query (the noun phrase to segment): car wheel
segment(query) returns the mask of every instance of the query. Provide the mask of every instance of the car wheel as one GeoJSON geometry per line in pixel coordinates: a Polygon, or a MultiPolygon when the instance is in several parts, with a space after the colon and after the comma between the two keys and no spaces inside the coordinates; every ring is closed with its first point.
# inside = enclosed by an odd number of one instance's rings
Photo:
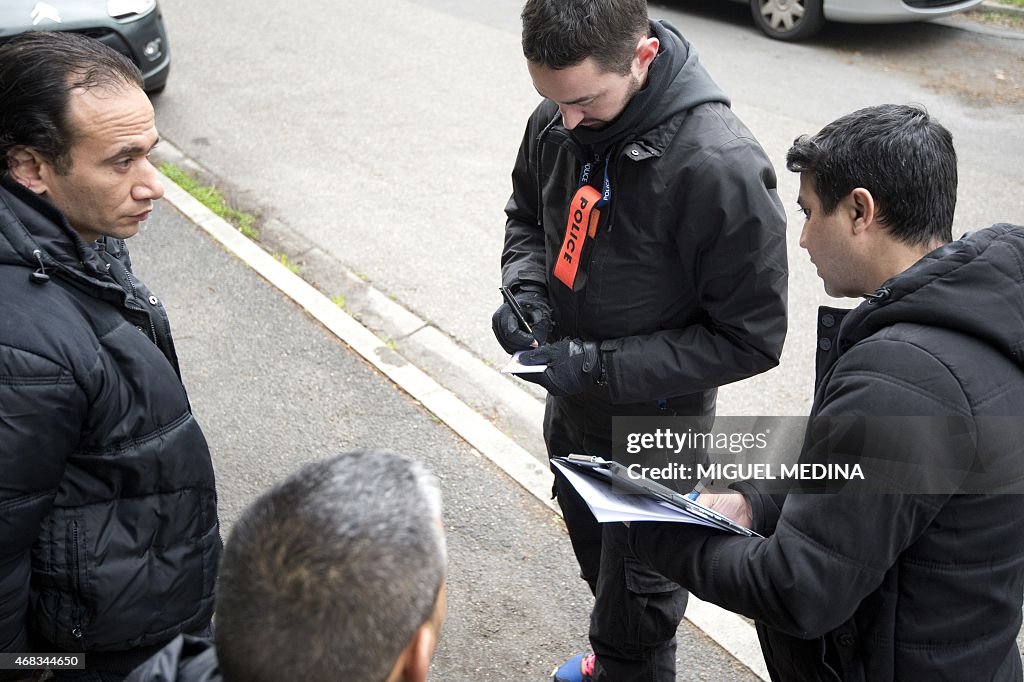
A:
{"type": "Polygon", "coordinates": [[[799,41],[810,37],[819,31],[825,22],[822,6],[824,0],[749,0],[753,18],[758,27],[769,36],[776,39],[790,41],[799,41]]]}

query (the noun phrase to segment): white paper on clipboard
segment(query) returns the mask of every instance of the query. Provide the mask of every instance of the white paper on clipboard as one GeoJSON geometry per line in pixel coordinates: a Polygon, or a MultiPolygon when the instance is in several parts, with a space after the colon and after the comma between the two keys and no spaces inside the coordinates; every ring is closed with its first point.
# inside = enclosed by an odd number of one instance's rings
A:
{"type": "Polygon", "coordinates": [[[609,479],[607,483],[579,473],[557,461],[551,462],[567,479],[588,505],[598,522],[653,521],[681,522],[710,527],[718,526],[686,512],[643,495],[616,493],[609,479]]]}

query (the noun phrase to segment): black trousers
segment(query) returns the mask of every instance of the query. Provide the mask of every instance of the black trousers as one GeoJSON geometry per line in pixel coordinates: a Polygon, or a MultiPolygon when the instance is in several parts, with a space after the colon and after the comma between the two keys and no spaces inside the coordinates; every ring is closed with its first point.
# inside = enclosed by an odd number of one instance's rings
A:
{"type": "MultiPolygon", "coordinates": [[[[554,489],[566,523],[582,576],[595,596],[589,631],[590,641],[597,658],[595,680],[599,682],[671,682],[675,680],[676,630],[684,614],[688,593],[634,557],[628,547],[626,526],[619,523],[598,524],[583,500],[556,470],[554,489]]],[[[564,398],[547,397],[544,432],[549,458],[576,453],[612,458],[612,417],[619,416],[713,415],[716,393],[711,392],[660,402],[613,406],[597,391],[564,398]]]]}

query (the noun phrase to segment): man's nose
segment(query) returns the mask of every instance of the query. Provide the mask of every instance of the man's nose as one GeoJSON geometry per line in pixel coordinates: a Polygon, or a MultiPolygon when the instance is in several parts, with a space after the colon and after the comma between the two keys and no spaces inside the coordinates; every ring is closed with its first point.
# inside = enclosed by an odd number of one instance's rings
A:
{"type": "Polygon", "coordinates": [[[133,188],[132,193],[133,200],[141,201],[154,201],[160,199],[164,194],[165,190],[158,171],[147,158],[143,163],[143,175],[133,188]]]}
{"type": "Polygon", "coordinates": [[[807,232],[806,227],[802,228],[799,240],[799,246],[802,248],[807,249],[806,240],[806,234],[807,232]]]}
{"type": "Polygon", "coordinates": [[[563,121],[563,126],[568,130],[572,130],[583,120],[584,115],[582,110],[574,107],[560,107],[560,111],[563,121]]]}

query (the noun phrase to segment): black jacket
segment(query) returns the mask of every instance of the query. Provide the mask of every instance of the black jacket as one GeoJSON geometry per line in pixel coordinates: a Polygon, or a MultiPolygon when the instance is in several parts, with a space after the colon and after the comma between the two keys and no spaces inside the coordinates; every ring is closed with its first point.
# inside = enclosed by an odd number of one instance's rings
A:
{"type": "Polygon", "coordinates": [[[785,218],[777,193],[774,169],[749,130],[731,113],[728,100],[699,63],[696,50],[665,23],[651,23],[663,47],[651,67],[647,85],[631,101],[622,115],[605,130],[565,130],[555,104],[545,99],[531,115],[514,170],[502,263],[502,283],[513,288],[530,283],[546,287],[553,308],[557,335],[600,341],[607,362],[609,399],[614,403],[631,403],[699,393],[765,371],[777,364],[785,335],[787,270],[785,218]],[[565,234],[570,200],[578,188],[582,163],[595,160],[598,188],[607,160],[612,196],[594,239],[588,241],[574,291],[551,275],[565,234]]]}
{"type": "Polygon", "coordinates": [[[886,433],[863,452],[867,478],[897,462],[916,472],[997,472],[989,493],[950,494],[951,489],[928,487],[929,494],[857,494],[848,487],[835,494],[794,494],[782,499],[752,495],[756,527],[767,539],[747,539],[665,524],[633,524],[630,542],[639,555],[698,596],[756,620],[768,668],[775,680],[1021,680],[1021,660],[1015,639],[1019,631],[1024,590],[1024,519],[1022,431],[1024,394],[1024,228],[999,224],[934,251],[841,319],[835,310],[822,310],[818,385],[803,455],[815,454],[834,434],[813,425],[839,416],[898,417],[903,434],[886,433]],[[936,433],[941,424],[975,424],[974,430],[936,433]],[[886,449],[887,442],[899,441],[902,447],[886,449]]]}
{"type": "Polygon", "coordinates": [[[0,190],[0,476],[0,652],[30,652],[34,646],[73,651],[112,652],[165,644],[179,633],[201,630],[211,619],[216,570],[221,546],[211,456],[181,383],[166,314],[158,300],[132,273],[123,241],[103,239],[96,248],[85,245],[53,206],[5,178],[0,190]]]}

